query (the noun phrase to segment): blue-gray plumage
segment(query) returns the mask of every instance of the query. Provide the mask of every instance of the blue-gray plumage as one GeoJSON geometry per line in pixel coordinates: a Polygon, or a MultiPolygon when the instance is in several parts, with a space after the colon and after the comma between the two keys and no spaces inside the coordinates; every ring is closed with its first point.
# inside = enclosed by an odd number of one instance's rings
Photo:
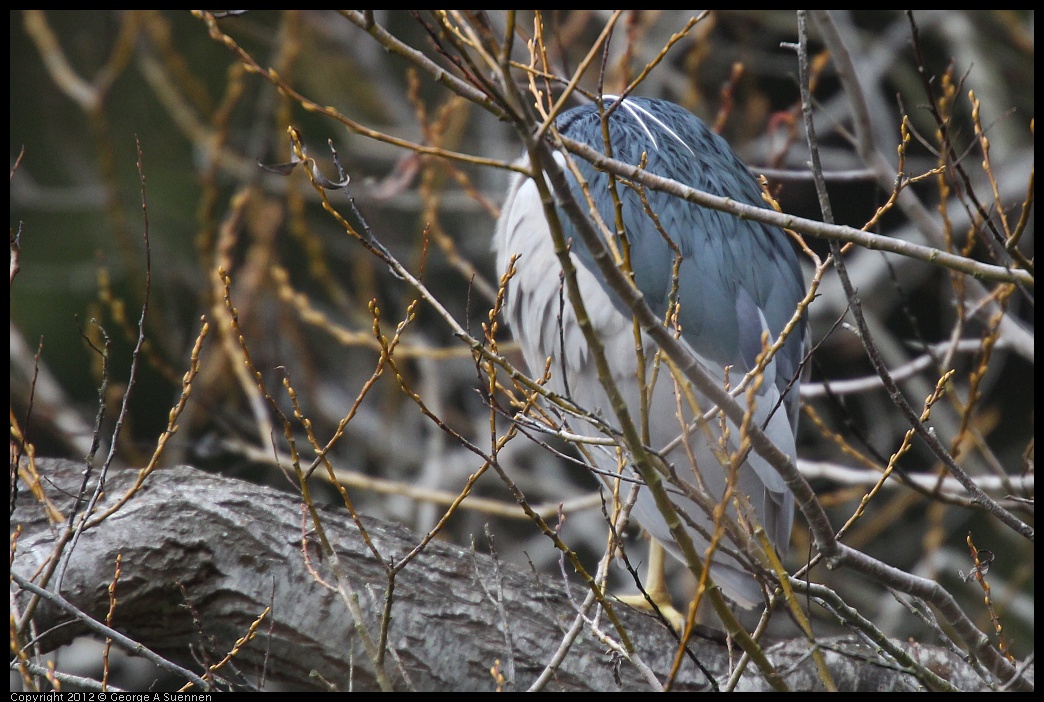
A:
{"type": "MultiPolygon", "coordinates": [[[[754,367],[766,329],[772,344],[792,317],[805,289],[796,255],[783,230],[687,202],[665,193],[645,188],[646,201],[659,220],[658,228],[635,189],[616,183],[635,284],[655,313],[664,319],[671,301],[675,260],[680,254],[677,321],[684,341],[712,374],[723,380],[726,365],[733,386],[754,367]]],[[[494,244],[501,273],[514,253],[521,255],[507,292],[506,313],[530,370],[540,374],[548,357],[553,357],[551,388],[613,424],[615,419],[568,298],[561,290],[561,271],[534,182],[518,176],[511,185],[498,225],[494,244]]],[[[613,158],[633,165],[643,163],[649,172],[750,205],[765,207],[758,182],[725,142],[685,109],[666,101],[628,97],[614,108],[608,122],[613,158]]],[[[683,395],[676,399],[676,380],[664,369],[658,374],[649,405],[650,448],[660,451],[682,479],[697,485],[701,480],[714,501],[719,501],[727,483],[717,447],[720,424],[715,418],[705,428],[684,430],[694,416],[683,395]],[[684,433],[688,447],[675,440],[684,433]]],[[[568,217],[560,213],[564,233],[571,244],[583,303],[602,342],[614,378],[636,419],[641,407],[632,315],[608,288],[568,217]]],[[[768,364],[755,403],[754,418],[779,448],[794,458],[798,405],[798,373],[803,351],[803,322],[768,364]]],[[[746,497],[777,550],[785,555],[793,522],[793,497],[775,470],[753,452],[737,472],[736,489],[746,497]]],[[[749,572],[748,544],[726,539],[712,559],[711,575],[729,597],[747,608],[761,599],[761,588],[749,572]]],[[[561,134],[604,152],[602,117],[594,104],[566,111],[556,122],[561,134]]],[[[614,232],[616,220],[608,175],[576,157],[576,163],[602,221],[614,232]]],[[[633,512],[640,524],[676,556],[677,550],[648,490],[642,490],[633,512]]],[[[692,523],[689,530],[699,550],[706,549],[713,521],[707,512],[675,490],[671,497],[692,523]]],[[[595,458],[601,469],[616,469],[616,456],[603,451],[595,458]]],[[[657,346],[645,338],[644,359],[651,365],[657,346]]],[[[570,176],[574,196],[583,208],[586,202],[578,183],[570,176]]],[[[574,431],[596,435],[593,425],[574,421],[574,431]]],[[[739,428],[730,422],[730,451],[734,451],[739,428]]],[[[712,407],[698,392],[702,412],[712,407]]],[[[606,97],[606,110],[618,100],[606,97]]]]}

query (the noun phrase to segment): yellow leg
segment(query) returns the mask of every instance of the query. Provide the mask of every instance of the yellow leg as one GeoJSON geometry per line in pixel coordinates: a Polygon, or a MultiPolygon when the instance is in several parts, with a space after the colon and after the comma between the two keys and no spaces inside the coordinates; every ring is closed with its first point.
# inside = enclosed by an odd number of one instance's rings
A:
{"type": "Polygon", "coordinates": [[[664,570],[665,566],[665,552],[663,548],[657,541],[650,539],[649,556],[644,588],[648,598],[641,594],[622,596],[616,597],[619,601],[633,607],[650,611],[656,608],[679,633],[683,630],[686,622],[686,616],[674,608],[666,583],[664,570]],[[649,600],[653,601],[651,606],[649,600]]]}

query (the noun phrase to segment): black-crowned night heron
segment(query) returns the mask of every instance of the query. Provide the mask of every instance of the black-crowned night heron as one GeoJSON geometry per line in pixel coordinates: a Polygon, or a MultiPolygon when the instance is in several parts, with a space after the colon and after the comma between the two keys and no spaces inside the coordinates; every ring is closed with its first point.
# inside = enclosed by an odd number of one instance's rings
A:
{"type": "MultiPolygon", "coordinates": [[[[612,240],[618,227],[612,187],[616,190],[634,283],[654,312],[671,326],[713,376],[734,386],[753,368],[766,343],[772,344],[794,315],[805,288],[795,251],[782,229],[709,209],[652,189],[640,189],[618,181],[611,186],[609,175],[577,157],[573,159],[589,188],[590,199],[612,240]],[[667,314],[676,294],[677,309],[667,314]]],[[[602,343],[612,375],[637,423],[641,412],[638,357],[644,357],[646,383],[651,385],[647,407],[648,447],[659,452],[681,480],[710,496],[709,503],[721,502],[727,482],[724,455],[736,452],[740,428],[729,420],[727,441],[722,439],[723,422],[715,414],[698,426],[692,418],[714,408],[700,393],[686,394],[681,380],[655,359],[658,346],[643,335],[643,353],[636,352],[634,317],[610,289],[570,219],[559,209],[563,233],[569,243],[583,304],[602,343]]],[[[562,272],[535,182],[521,175],[512,182],[498,223],[494,243],[499,271],[506,272],[512,256],[518,254],[517,271],[507,287],[506,314],[531,373],[540,376],[551,356],[549,388],[612,424],[617,421],[562,282],[562,272]]],[[[685,109],[664,100],[630,97],[614,107],[607,121],[613,158],[698,189],[750,205],[765,207],[760,186],[726,142],[685,109]]],[[[711,558],[711,577],[727,597],[746,608],[763,601],[762,587],[752,573],[751,545],[756,521],[781,555],[786,553],[793,523],[793,497],[776,470],[752,451],[736,472],[727,513],[742,526],[726,533],[711,558]]],[[[753,418],[778,448],[794,458],[799,404],[798,381],[805,331],[802,321],[763,370],[763,381],[754,397],[753,418]]],[[[560,133],[605,153],[602,117],[593,103],[564,112],[555,123],[560,133]]],[[[700,554],[706,549],[715,524],[708,504],[702,508],[675,487],[670,493],[700,554]]],[[[641,490],[631,514],[669,552],[681,558],[665,521],[647,488],[641,490]]],[[[620,457],[603,446],[590,449],[601,475],[614,474],[620,457]]],[[[592,423],[572,418],[572,431],[590,436],[600,435],[592,423]]],[[[578,181],[569,173],[573,198],[590,210],[578,181]]],[[[647,587],[662,605],[670,600],[659,581],[647,587]]],[[[622,456],[623,475],[636,476],[626,454],[622,456]]],[[[611,96],[603,99],[606,111],[619,100],[611,96]]],[[[745,392],[736,398],[745,407],[745,392]]]]}

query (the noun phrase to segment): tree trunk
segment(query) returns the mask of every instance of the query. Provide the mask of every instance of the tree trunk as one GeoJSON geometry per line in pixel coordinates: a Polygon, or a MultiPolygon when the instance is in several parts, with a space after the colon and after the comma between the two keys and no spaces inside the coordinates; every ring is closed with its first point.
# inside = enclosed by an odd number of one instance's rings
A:
{"type": "MultiPolygon", "coordinates": [[[[127,505],[65,547],[66,568],[58,590],[67,601],[96,620],[105,621],[117,554],[123,556],[112,627],[157,653],[196,672],[222,659],[268,606],[273,610],[234,658],[234,667],[249,678],[257,672],[300,689],[377,690],[376,667],[361,638],[361,629],[379,647],[382,613],[390,596],[392,613],[382,667],[394,689],[490,691],[498,686],[490,669],[498,667],[506,690],[527,690],[558,650],[577,610],[560,583],[486,556],[434,541],[396,575],[389,595],[388,567],[374,556],[346,510],[320,506],[321,524],[338,557],[326,556],[300,496],[184,467],[157,470],[127,505]],[[344,597],[329,585],[354,592],[362,621],[355,622],[344,597]]],[[[632,661],[611,652],[586,626],[544,689],[565,691],[650,689],[650,678],[632,661]]],[[[854,638],[820,640],[835,682],[845,690],[919,690],[918,681],[854,638]]],[[[22,482],[12,515],[13,571],[28,579],[37,579],[66,525],[49,523],[44,509],[22,482]]],[[[618,604],[615,608],[635,647],[634,659],[643,662],[661,682],[667,679],[677,648],[676,636],[650,616],[618,604]]],[[[729,656],[725,645],[700,638],[692,641],[671,689],[704,691],[728,682],[729,656]]],[[[822,689],[805,642],[796,640],[765,647],[770,659],[792,689],[822,689]]],[[[41,459],[37,463],[45,493],[68,517],[84,466],[70,461],[41,459]]],[[[49,651],[86,631],[70,613],[44,601],[34,615],[41,649],[49,651]]],[[[983,684],[960,658],[941,648],[904,644],[918,659],[962,689],[979,689],[983,684]]],[[[364,524],[378,552],[400,558],[416,546],[421,537],[395,525],[365,518],[364,524]]],[[[110,471],[99,511],[123,494],[138,476],[134,470],[110,471]]],[[[249,686],[226,665],[215,674],[218,689],[249,686]]],[[[753,663],[744,674],[738,689],[759,690],[768,687],[753,663]]],[[[30,595],[14,586],[17,613],[25,611],[30,595]]],[[[620,637],[603,613],[599,629],[616,642],[620,637]]],[[[581,599],[587,589],[574,583],[571,595],[581,599]]]]}

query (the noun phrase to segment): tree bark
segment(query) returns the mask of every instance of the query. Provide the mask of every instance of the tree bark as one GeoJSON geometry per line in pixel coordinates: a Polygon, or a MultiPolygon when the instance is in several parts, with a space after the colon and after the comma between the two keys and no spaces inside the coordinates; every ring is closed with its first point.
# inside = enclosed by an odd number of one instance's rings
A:
{"type": "MultiPolygon", "coordinates": [[[[234,658],[235,669],[303,689],[378,690],[374,665],[359,635],[362,628],[378,646],[389,581],[387,567],[373,555],[345,509],[319,507],[324,531],[336,551],[342,580],[355,594],[363,621],[355,622],[343,596],[318,580],[337,584],[334,559],[325,556],[299,495],[183,467],[157,470],[134,498],[101,524],[84,532],[63,554],[69,560],[58,593],[95,620],[105,621],[117,553],[123,556],[112,626],[146,647],[198,673],[227,654],[267,606],[273,610],[234,658]]],[[[498,667],[507,690],[527,690],[559,647],[577,609],[560,583],[488,557],[435,541],[395,576],[383,668],[394,689],[490,691],[498,687],[490,669],[498,667]]],[[[650,680],[635,663],[615,654],[586,627],[573,643],[546,690],[650,690],[650,680]]],[[[837,686],[849,690],[918,690],[921,684],[871,647],[852,637],[819,641],[837,686]]],[[[14,572],[33,580],[52,553],[65,524],[50,524],[42,504],[22,485],[11,518],[14,572]]],[[[651,616],[619,605],[615,609],[635,645],[635,655],[662,681],[667,678],[677,647],[675,636],[651,616]]],[[[720,643],[694,638],[671,689],[708,690],[725,684],[729,676],[729,651],[720,643]]],[[[823,689],[804,641],[795,640],[765,647],[770,659],[793,690],[823,689]]],[[[84,466],[68,460],[37,460],[45,492],[68,517],[84,466]]],[[[52,650],[86,631],[83,625],[57,606],[44,601],[33,617],[41,649],[52,650]]],[[[963,660],[942,648],[904,644],[917,658],[961,689],[983,689],[983,683],[963,660]]],[[[415,547],[421,537],[395,525],[366,518],[364,524],[379,553],[398,559],[415,547]]],[[[108,475],[102,509],[133,485],[137,471],[113,470],[108,475]]],[[[755,667],[748,666],[738,689],[759,690],[768,687],[755,667]]],[[[248,685],[224,668],[219,688],[248,685]]],[[[30,594],[12,585],[18,613],[24,611],[30,594]]],[[[599,628],[613,640],[620,639],[603,614],[599,628]]],[[[572,584],[572,596],[583,598],[585,586],[572,584]]]]}

